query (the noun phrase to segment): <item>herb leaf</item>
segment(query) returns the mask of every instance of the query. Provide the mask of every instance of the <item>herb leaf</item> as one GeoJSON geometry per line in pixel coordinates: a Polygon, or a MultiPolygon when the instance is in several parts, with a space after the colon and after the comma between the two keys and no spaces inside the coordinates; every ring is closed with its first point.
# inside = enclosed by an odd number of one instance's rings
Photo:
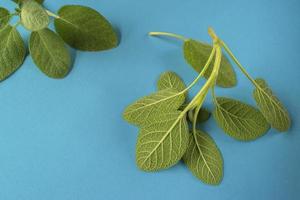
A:
{"type": "Polygon", "coordinates": [[[208,184],[216,185],[220,183],[223,177],[223,161],[221,153],[212,138],[206,133],[197,129],[197,132],[190,134],[188,147],[185,154],[183,158],[184,162],[195,176],[204,182],[208,184]]]}
{"type": "Polygon", "coordinates": [[[65,77],[68,73],[70,69],[71,63],[71,56],[62,39],[52,31],[49,29],[44,29],[36,32],[32,32],[29,43],[29,47],[30,53],[35,63],[40,69],[44,73],[48,76],[54,78],[61,78],[65,77]]]}
{"type": "Polygon", "coordinates": [[[263,135],[268,131],[270,127],[268,123],[264,117],[259,110],[251,106],[236,100],[228,98],[223,97],[219,97],[215,99],[215,109],[213,115],[219,126],[230,136],[238,140],[248,141],[253,140],[263,135]]]}
{"type": "Polygon", "coordinates": [[[169,71],[164,73],[159,77],[158,83],[157,81],[157,86],[158,90],[162,90],[172,88],[178,91],[179,92],[183,91],[186,87],[184,83],[180,77],[174,72],[169,71]]]}
{"type": "MultiPolygon", "coordinates": [[[[212,46],[200,42],[195,40],[189,39],[184,42],[183,50],[185,59],[198,73],[200,73],[204,66],[212,50],[212,46]]],[[[228,87],[232,87],[236,85],[237,83],[236,75],[230,63],[227,58],[223,55],[221,60],[221,64],[218,77],[217,80],[217,84],[218,86],[227,88],[228,87]]],[[[206,72],[204,75],[207,80],[210,76],[212,72],[213,68],[213,63],[211,63],[206,72]]]]}
{"type": "Polygon", "coordinates": [[[126,120],[130,123],[137,125],[141,125],[145,124],[146,121],[152,117],[157,115],[159,113],[177,110],[184,102],[185,100],[184,94],[179,94],[176,90],[172,89],[165,89],[167,90],[162,90],[145,97],[144,97],[137,101],[132,104],[126,108],[123,115],[125,120],[126,120]]]}
{"type": "Polygon", "coordinates": [[[47,13],[43,7],[38,3],[32,0],[27,0],[29,1],[25,1],[22,5],[21,12],[21,21],[24,27],[32,31],[37,31],[47,27],[50,21],[47,13]]]}
{"type": "Polygon", "coordinates": [[[110,23],[99,13],[95,10],[91,8],[83,6],[72,5],[68,5],[61,8],[58,13],[60,18],[55,19],[55,27],[58,34],[62,37],[64,41],[74,48],[85,51],[97,51],[110,49],[116,47],[118,43],[117,35],[113,29],[110,23]]]}
{"type": "MultiPolygon", "coordinates": [[[[27,0],[11,0],[18,4],[22,3],[23,2],[27,0]]],[[[33,0],[36,1],[36,2],[41,4],[45,1],[43,0],[33,0]]]]}
{"type": "Polygon", "coordinates": [[[4,8],[0,7],[0,30],[4,28],[8,23],[10,19],[10,14],[8,10],[4,8]]]}
{"type": "Polygon", "coordinates": [[[23,62],[25,57],[26,53],[25,45],[19,33],[16,28],[9,25],[7,25],[4,29],[0,31],[0,81],[4,80],[5,79],[19,68],[23,62]]]}
{"type": "Polygon", "coordinates": [[[279,131],[283,132],[288,130],[291,124],[291,122],[288,111],[285,108],[278,98],[274,95],[272,91],[267,84],[264,79],[257,79],[254,81],[258,84],[257,85],[253,93],[254,98],[259,108],[264,116],[271,125],[271,126],[279,131]]]}
{"type": "MultiPolygon", "coordinates": [[[[201,108],[199,112],[197,117],[197,121],[195,122],[200,123],[206,122],[210,118],[211,114],[206,108],[205,108],[201,108]]],[[[190,110],[188,113],[188,118],[190,122],[193,122],[194,118],[194,110],[190,110]]]]}
{"type": "Polygon", "coordinates": [[[156,116],[156,118],[153,118],[153,122],[146,126],[141,129],[138,139],[136,150],[136,161],[139,168],[146,171],[155,171],[168,168],[176,164],[182,157],[186,150],[188,142],[188,126],[185,117],[182,117],[180,112],[175,111],[173,112],[164,114],[156,116]]]}

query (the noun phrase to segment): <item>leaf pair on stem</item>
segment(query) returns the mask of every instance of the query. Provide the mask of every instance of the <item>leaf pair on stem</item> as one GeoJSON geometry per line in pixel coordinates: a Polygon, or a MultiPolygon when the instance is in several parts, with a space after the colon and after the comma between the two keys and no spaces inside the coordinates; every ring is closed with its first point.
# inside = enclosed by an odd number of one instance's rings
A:
{"type": "Polygon", "coordinates": [[[136,161],[139,168],[146,171],[156,171],[168,168],[174,165],[182,159],[195,176],[204,182],[208,184],[216,185],[220,183],[223,177],[223,161],[221,153],[213,139],[206,133],[198,128],[198,124],[204,122],[209,118],[209,114],[207,110],[203,108],[203,104],[209,91],[211,90],[215,107],[213,113],[214,118],[219,126],[223,129],[226,134],[238,140],[247,141],[253,140],[263,135],[269,130],[270,126],[280,131],[287,131],[290,126],[290,119],[288,113],[282,104],[267,85],[263,79],[258,79],[254,80],[246,71],[244,67],[240,64],[226,44],[210,28],[209,33],[214,44],[210,45],[192,39],[188,39],[182,36],[171,33],[159,32],[151,32],[150,35],[155,36],[167,36],[174,37],[183,41],[183,53],[186,60],[199,74],[193,82],[187,88],[179,76],[173,72],[167,72],[161,75],[158,81],[158,91],[148,96],[141,98],[126,108],[123,115],[124,119],[140,128],[136,149],[136,161]],[[235,73],[229,61],[222,53],[222,47],[226,51],[239,68],[254,85],[254,89],[253,96],[258,106],[258,109],[240,101],[225,97],[216,97],[214,89],[215,85],[226,88],[235,86],[237,82],[235,73]],[[207,80],[203,86],[190,102],[187,101],[187,92],[204,76],[207,80]],[[191,126],[188,125],[190,120],[191,126]]]}
{"type": "Polygon", "coordinates": [[[20,25],[24,26],[31,33],[29,41],[29,52],[34,62],[43,73],[52,78],[63,78],[68,74],[71,69],[72,61],[70,53],[65,43],[76,49],[84,51],[99,51],[111,49],[118,45],[118,38],[110,23],[99,13],[95,10],[88,7],[77,5],[68,5],[64,6],[55,14],[44,8],[42,4],[44,0],[12,0],[19,5],[12,14],[6,9],[0,7],[0,42],[1,46],[0,53],[0,81],[4,80],[19,68],[22,64],[26,55],[26,50],[24,42],[17,28],[20,25]],[[14,15],[19,17],[19,22],[14,25],[8,24],[14,15]],[[54,23],[55,29],[58,34],[48,28],[51,21],[50,18],[54,18],[54,23]]]}

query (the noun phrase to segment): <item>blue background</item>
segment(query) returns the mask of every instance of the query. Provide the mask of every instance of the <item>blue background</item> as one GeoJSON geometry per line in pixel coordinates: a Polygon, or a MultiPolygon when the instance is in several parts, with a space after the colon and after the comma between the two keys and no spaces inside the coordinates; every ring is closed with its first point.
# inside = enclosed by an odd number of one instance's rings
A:
{"type": "MultiPolygon", "coordinates": [[[[12,76],[0,84],[0,200],[107,200],[124,199],[163,200],[167,199],[252,200],[300,200],[300,135],[299,130],[300,118],[299,60],[300,44],[300,0],[202,0],[153,0],[149,1],[137,0],[72,0],[54,1],[46,0],[46,7],[53,11],[58,10],[63,4],[81,4],[95,8],[108,18],[121,34],[121,42],[119,47],[111,51],[92,53],[72,51],[75,60],[74,67],[68,77],[62,80],[54,80],[43,75],[28,56],[23,66],[12,76]],[[182,163],[158,173],[146,173],[138,170],[135,164],[135,145],[138,129],[122,121],[122,112],[127,105],[142,96],[149,94],[155,90],[155,82],[160,73],[169,70],[179,73],[188,84],[197,75],[185,62],[181,54],[181,43],[175,40],[152,38],[146,35],[150,31],[168,31],[209,42],[207,31],[208,26],[213,27],[219,36],[229,45],[252,76],[265,78],[290,112],[294,124],[288,133],[281,134],[271,129],[267,135],[253,142],[244,143],[236,141],[223,133],[212,119],[203,127],[215,140],[224,155],[224,180],[218,187],[205,185],[194,177],[182,163]]],[[[251,97],[253,86],[237,69],[239,85],[235,89],[218,89],[216,94],[229,96],[255,104],[251,97]]],[[[13,3],[4,0],[0,4],[13,10],[13,3]]],[[[205,103],[208,108],[212,108],[210,96],[205,103]]],[[[20,29],[25,39],[29,37],[24,29],[20,29]]],[[[199,83],[192,93],[200,88],[199,83]]]]}

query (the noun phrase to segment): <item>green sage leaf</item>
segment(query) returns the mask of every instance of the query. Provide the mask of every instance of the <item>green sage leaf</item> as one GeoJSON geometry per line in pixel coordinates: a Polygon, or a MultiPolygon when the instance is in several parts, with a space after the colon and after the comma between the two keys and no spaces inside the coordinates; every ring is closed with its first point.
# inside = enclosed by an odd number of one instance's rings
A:
{"type": "Polygon", "coordinates": [[[186,87],[184,83],[180,77],[174,72],[169,71],[167,72],[163,72],[165,73],[161,74],[157,83],[157,86],[158,90],[162,90],[172,88],[178,91],[179,92],[183,91],[186,87]]]}
{"type": "Polygon", "coordinates": [[[50,77],[55,78],[61,78],[65,77],[68,73],[70,69],[71,65],[71,57],[69,52],[65,44],[61,38],[49,29],[44,29],[36,32],[32,32],[29,43],[29,47],[30,53],[35,63],[43,73],[50,77]]]}
{"type": "Polygon", "coordinates": [[[288,130],[291,124],[291,120],[288,112],[278,98],[274,95],[272,91],[267,84],[264,79],[257,79],[254,81],[258,84],[257,85],[253,93],[254,98],[260,110],[271,126],[279,131],[283,132],[288,130]]]}
{"type": "Polygon", "coordinates": [[[43,29],[47,27],[50,21],[49,22],[49,17],[45,9],[38,3],[32,0],[27,0],[29,1],[24,1],[24,3],[22,3],[21,12],[21,21],[24,27],[29,30],[32,31],[37,31],[43,29]]]}
{"type": "Polygon", "coordinates": [[[228,98],[222,97],[218,97],[215,102],[215,107],[213,115],[219,126],[230,136],[238,140],[248,141],[249,140],[253,140],[263,135],[268,131],[270,127],[268,123],[264,117],[259,110],[251,106],[236,100],[228,98]]]}
{"type": "MultiPolygon", "coordinates": [[[[212,50],[212,46],[199,42],[195,40],[190,39],[184,42],[183,50],[185,59],[189,65],[190,64],[199,74],[201,72],[207,61],[209,57],[212,50]]],[[[217,84],[218,86],[227,88],[228,87],[232,87],[236,85],[237,83],[236,75],[230,63],[224,54],[222,57],[221,64],[218,77],[217,78],[217,84]]],[[[204,75],[207,80],[210,76],[212,72],[214,63],[212,62],[204,75]]]]}
{"type": "Polygon", "coordinates": [[[9,25],[7,25],[4,29],[0,31],[0,81],[4,80],[19,68],[23,62],[25,57],[26,53],[25,45],[19,33],[16,28],[9,25]]]}
{"type": "Polygon", "coordinates": [[[91,8],[82,6],[72,5],[68,5],[61,8],[58,13],[60,18],[55,19],[55,27],[58,34],[62,37],[64,41],[74,48],[85,51],[97,51],[110,49],[116,47],[118,43],[118,39],[116,34],[111,25],[102,15],[95,10],[91,8]]]}
{"type": "Polygon", "coordinates": [[[206,133],[202,131],[198,130],[196,131],[198,132],[190,134],[189,139],[188,147],[185,154],[184,153],[183,159],[185,163],[194,175],[205,183],[213,185],[221,184],[220,183],[223,177],[223,161],[221,153],[212,138],[206,133]]]}
{"type": "Polygon", "coordinates": [[[167,90],[162,90],[145,97],[142,98],[130,105],[126,108],[123,115],[125,120],[126,120],[130,123],[137,125],[142,125],[154,116],[155,116],[159,113],[160,113],[177,110],[184,102],[185,100],[184,94],[179,94],[177,90],[171,89],[165,89],[167,90]]]}
{"type": "MultiPolygon", "coordinates": [[[[206,122],[210,118],[211,114],[206,108],[205,108],[201,108],[199,112],[197,117],[197,121],[195,122],[200,123],[206,122]]],[[[193,122],[194,120],[194,110],[190,110],[188,113],[188,118],[190,122],[193,122]]]]}
{"type": "Polygon", "coordinates": [[[169,113],[158,115],[153,119],[152,123],[150,123],[146,126],[141,129],[138,139],[136,150],[136,161],[139,168],[146,171],[155,171],[168,168],[176,164],[182,157],[186,150],[188,142],[188,127],[186,119],[184,116],[181,116],[181,112],[174,111],[169,113]]]}
{"type": "Polygon", "coordinates": [[[4,28],[9,23],[10,17],[11,19],[10,13],[7,9],[0,7],[0,30],[4,28]]]}

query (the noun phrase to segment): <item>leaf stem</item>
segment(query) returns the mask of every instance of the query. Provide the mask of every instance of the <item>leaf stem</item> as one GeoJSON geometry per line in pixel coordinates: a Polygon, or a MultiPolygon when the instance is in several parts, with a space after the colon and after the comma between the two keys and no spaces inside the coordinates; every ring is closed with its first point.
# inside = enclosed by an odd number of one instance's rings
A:
{"type": "Polygon", "coordinates": [[[193,134],[197,133],[196,132],[196,128],[197,120],[199,114],[200,108],[201,110],[202,105],[198,105],[195,110],[193,118],[193,134]]]}
{"type": "Polygon", "coordinates": [[[215,49],[216,47],[216,54],[213,71],[212,72],[209,78],[205,84],[198,93],[188,105],[185,109],[189,110],[195,106],[196,105],[201,105],[201,107],[203,103],[209,90],[214,84],[216,80],[220,66],[221,62],[222,53],[221,48],[219,44],[215,44],[214,47],[215,49]]]}
{"type": "Polygon", "coordinates": [[[221,44],[225,50],[233,60],[245,76],[256,86],[257,86],[256,82],[255,81],[245,69],[238,60],[227,45],[226,44],[224,41],[220,41],[221,44]]]}
{"type": "Polygon", "coordinates": [[[204,67],[200,73],[192,83],[184,90],[181,92],[184,93],[186,92],[191,88],[198,82],[201,77],[203,77],[209,66],[210,65],[213,58],[215,56],[216,48],[214,47],[211,52],[209,57],[204,67]]]}
{"type": "Polygon", "coordinates": [[[17,23],[12,26],[15,27],[15,28],[19,26],[21,23],[21,21],[18,21],[17,23]]]}
{"type": "Polygon", "coordinates": [[[149,32],[149,35],[152,36],[166,36],[175,38],[183,41],[187,41],[188,39],[181,35],[176,34],[167,32],[149,32]]]}
{"type": "Polygon", "coordinates": [[[46,10],[47,14],[52,17],[57,18],[57,19],[60,18],[59,16],[52,12],[48,10],[46,10]]]}

